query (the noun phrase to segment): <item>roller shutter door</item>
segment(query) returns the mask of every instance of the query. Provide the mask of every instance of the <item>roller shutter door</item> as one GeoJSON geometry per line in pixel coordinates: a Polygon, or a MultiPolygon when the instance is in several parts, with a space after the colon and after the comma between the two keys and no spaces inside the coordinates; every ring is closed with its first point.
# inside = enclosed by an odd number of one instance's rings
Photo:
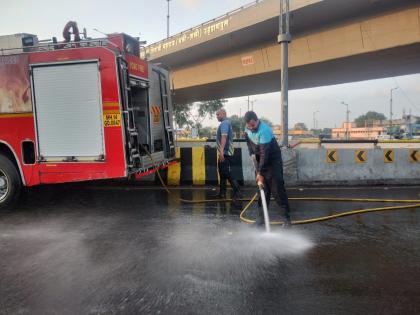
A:
{"type": "Polygon", "coordinates": [[[65,160],[72,156],[78,161],[95,160],[104,156],[104,149],[100,79],[97,61],[85,63],[52,65],[44,66],[37,66],[32,68],[35,111],[39,154],[46,160],[65,160]]]}

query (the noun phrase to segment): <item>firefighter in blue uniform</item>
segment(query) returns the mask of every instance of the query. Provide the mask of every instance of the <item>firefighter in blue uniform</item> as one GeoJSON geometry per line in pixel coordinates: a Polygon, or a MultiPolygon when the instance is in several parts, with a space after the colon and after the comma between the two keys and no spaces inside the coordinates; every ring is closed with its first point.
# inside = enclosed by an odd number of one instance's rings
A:
{"type": "MultiPolygon", "coordinates": [[[[290,208],[287,195],[284,184],[283,173],[283,166],[281,150],[274,136],[271,128],[265,123],[259,120],[255,112],[250,111],[245,114],[244,118],[246,125],[245,135],[247,142],[250,155],[255,155],[257,161],[256,178],[256,182],[264,182],[264,189],[268,206],[270,201],[271,195],[273,193],[276,201],[283,211],[284,221],[285,228],[291,225],[290,212],[290,208]]],[[[263,224],[264,220],[261,206],[261,202],[259,199],[259,208],[257,220],[257,224],[263,224]]]]}

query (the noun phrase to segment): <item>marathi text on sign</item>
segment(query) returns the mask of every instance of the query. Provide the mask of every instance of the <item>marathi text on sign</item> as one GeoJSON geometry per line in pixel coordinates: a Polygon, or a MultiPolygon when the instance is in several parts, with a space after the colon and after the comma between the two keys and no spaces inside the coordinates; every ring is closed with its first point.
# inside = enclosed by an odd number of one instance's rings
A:
{"type": "Polygon", "coordinates": [[[224,31],[228,27],[230,23],[230,18],[225,19],[218,22],[215,22],[209,25],[196,28],[164,41],[157,43],[152,45],[147,48],[146,53],[151,54],[158,53],[162,51],[165,51],[180,44],[183,44],[189,41],[211,35],[215,33],[224,31]]]}

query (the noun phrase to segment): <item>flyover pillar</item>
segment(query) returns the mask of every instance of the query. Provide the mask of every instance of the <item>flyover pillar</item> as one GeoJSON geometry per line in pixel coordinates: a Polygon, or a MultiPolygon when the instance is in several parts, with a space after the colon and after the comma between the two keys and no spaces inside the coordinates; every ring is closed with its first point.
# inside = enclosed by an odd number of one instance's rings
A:
{"type": "Polygon", "coordinates": [[[280,0],[279,30],[278,41],[281,47],[281,101],[282,123],[282,145],[287,147],[288,143],[288,45],[291,40],[290,30],[289,25],[290,18],[289,11],[289,0],[280,0]]]}

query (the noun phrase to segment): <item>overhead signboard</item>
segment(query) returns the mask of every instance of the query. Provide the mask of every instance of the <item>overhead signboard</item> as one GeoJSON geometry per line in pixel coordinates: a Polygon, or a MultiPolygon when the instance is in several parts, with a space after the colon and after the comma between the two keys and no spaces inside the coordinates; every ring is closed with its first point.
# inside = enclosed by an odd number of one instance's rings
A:
{"type": "Polygon", "coordinates": [[[254,65],[254,59],[253,55],[248,55],[250,56],[245,56],[241,58],[241,62],[243,66],[247,66],[254,65]]]}

